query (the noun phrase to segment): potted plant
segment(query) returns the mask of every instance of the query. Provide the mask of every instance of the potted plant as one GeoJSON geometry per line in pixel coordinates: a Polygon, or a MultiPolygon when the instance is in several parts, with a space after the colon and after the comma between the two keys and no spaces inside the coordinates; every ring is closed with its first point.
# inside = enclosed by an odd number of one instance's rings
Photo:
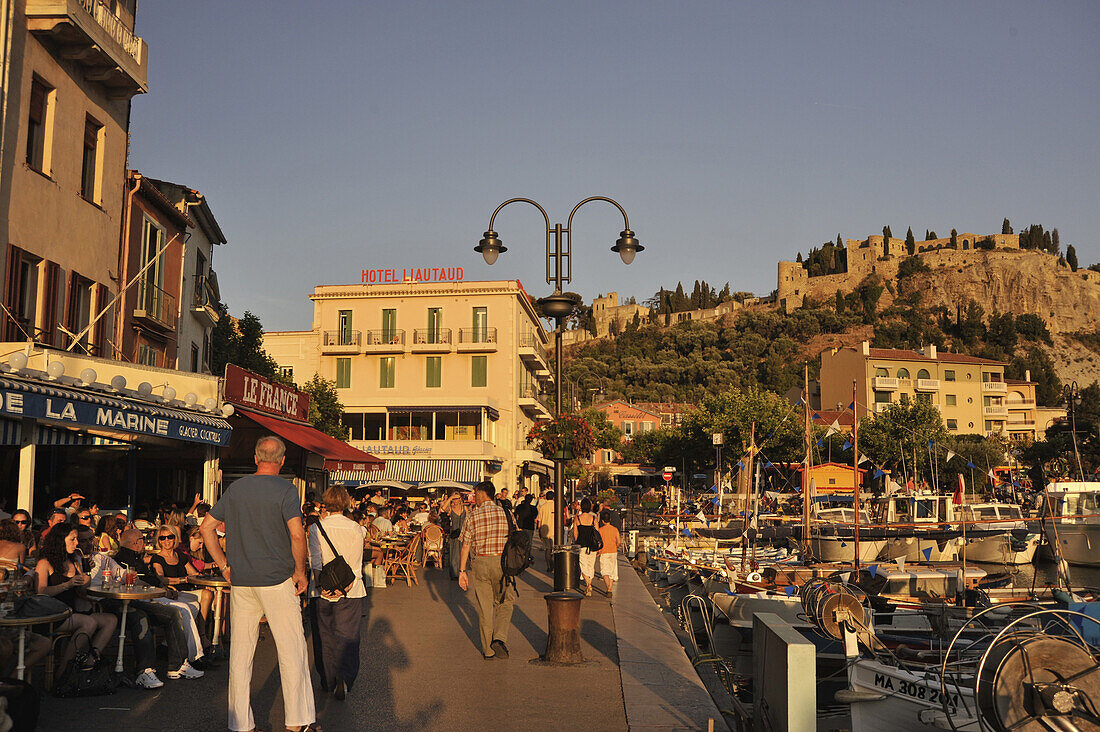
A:
{"type": "Polygon", "coordinates": [[[591,456],[596,447],[593,433],[585,418],[575,414],[564,414],[554,419],[541,421],[533,425],[527,436],[527,443],[535,445],[536,449],[546,458],[568,462],[578,458],[585,459],[591,456]]]}

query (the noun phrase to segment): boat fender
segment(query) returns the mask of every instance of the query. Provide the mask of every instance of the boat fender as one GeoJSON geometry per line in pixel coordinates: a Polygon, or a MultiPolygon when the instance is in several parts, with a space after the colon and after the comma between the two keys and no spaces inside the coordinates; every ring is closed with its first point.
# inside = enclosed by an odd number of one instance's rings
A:
{"type": "Polygon", "coordinates": [[[750,572],[746,577],[746,581],[752,583],[756,583],[762,581],[763,577],[760,572],[750,572]]]}
{"type": "Polygon", "coordinates": [[[835,694],[834,698],[837,703],[844,704],[848,704],[880,701],[888,696],[884,693],[864,691],[848,688],[838,690],[835,694]]]}

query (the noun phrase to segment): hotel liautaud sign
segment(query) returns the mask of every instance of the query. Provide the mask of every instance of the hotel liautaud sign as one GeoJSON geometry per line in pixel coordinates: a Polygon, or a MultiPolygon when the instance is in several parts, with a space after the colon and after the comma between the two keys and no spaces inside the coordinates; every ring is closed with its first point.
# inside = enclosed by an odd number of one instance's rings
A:
{"type": "Polygon", "coordinates": [[[379,284],[411,282],[462,282],[464,275],[462,267],[420,267],[415,268],[389,269],[361,269],[361,284],[379,284]]]}

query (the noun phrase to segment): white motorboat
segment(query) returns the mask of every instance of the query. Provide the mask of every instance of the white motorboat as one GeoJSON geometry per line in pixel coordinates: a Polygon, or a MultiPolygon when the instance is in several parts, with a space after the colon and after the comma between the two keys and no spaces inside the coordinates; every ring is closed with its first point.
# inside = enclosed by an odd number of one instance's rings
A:
{"type": "Polygon", "coordinates": [[[1044,491],[1052,518],[1043,518],[1043,527],[1048,544],[1058,547],[1060,555],[1068,564],[1086,566],[1100,566],[1100,482],[1063,481],[1049,484],[1044,491]]]}
{"type": "Polygon", "coordinates": [[[963,550],[964,558],[968,561],[1014,565],[1031,564],[1041,538],[1039,533],[1029,531],[1019,506],[1012,504],[991,502],[961,505],[957,509],[960,519],[966,522],[979,522],[967,527],[975,536],[967,536],[963,550]],[[990,530],[1001,532],[993,535],[983,535],[990,530]]]}

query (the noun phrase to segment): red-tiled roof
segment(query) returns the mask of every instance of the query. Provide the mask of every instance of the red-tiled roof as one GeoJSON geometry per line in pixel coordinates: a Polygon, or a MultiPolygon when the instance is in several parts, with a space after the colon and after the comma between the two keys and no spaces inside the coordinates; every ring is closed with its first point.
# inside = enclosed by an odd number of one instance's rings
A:
{"type": "Polygon", "coordinates": [[[1005,365],[1005,362],[986,359],[955,353],[938,351],[935,360],[917,351],[898,349],[892,349],[870,348],[868,357],[883,359],[940,361],[947,363],[958,363],[982,365],[1005,365]]]}
{"type": "Polygon", "coordinates": [[[841,426],[851,427],[853,424],[853,416],[852,412],[845,410],[841,411],[835,410],[816,410],[811,412],[811,417],[814,423],[824,426],[829,426],[836,422],[841,426]]]}
{"type": "Polygon", "coordinates": [[[1006,384],[1023,386],[1024,385],[1037,385],[1037,382],[1031,381],[1011,379],[1006,378],[1005,381],[1006,384]]]}

